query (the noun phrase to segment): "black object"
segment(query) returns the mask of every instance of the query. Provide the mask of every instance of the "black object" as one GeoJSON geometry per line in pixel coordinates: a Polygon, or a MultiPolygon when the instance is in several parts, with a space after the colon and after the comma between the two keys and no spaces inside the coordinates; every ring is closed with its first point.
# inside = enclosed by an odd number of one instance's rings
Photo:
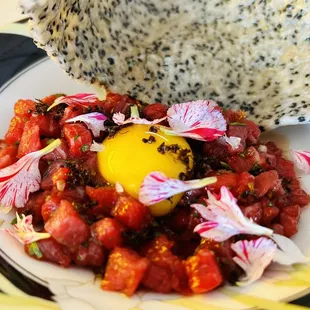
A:
{"type": "Polygon", "coordinates": [[[46,53],[42,50],[37,48],[34,44],[32,39],[24,36],[11,34],[6,34],[0,33],[0,88],[10,79],[15,75],[33,63],[44,57],[46,57],[46,53]]]}

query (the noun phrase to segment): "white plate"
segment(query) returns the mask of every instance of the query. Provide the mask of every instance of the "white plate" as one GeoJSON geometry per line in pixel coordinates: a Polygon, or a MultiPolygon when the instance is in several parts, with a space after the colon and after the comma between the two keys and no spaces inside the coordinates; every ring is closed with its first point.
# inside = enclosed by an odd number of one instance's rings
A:
{"type": "MultiPolygon", "coordinates": [[[[262,306],[261,301],[254,297],[264,298],[265,308],[269,300],[275,301],[284,300],[293,300],[307,293],[309,287],[310,269],[303,271],[304,277],[297,278],[300,273],[296,268],[283,268],[279,270],[274,266],[269,269],[261,280],[247,288],[227,287],[223,288],[209,294],[190,297],[184,297],[176,295],[166,295],[146,293],[141,292],[132,298],[128,298],[121,294],[101,291],[91,272],[77,268],[64,269],[52,264],[35,261],[25,254],[21,245],[5,233],[0,232],[0,254],[26,276],[48,287],[55,294],[55,298],[64,309],[81,309],[85,310],[92,309],[120,310],[125,309],[161,310],[208,309],[247,309],[252,306],[262,306]],[[244,299],[248,296],[252,298],[244,299]]],[[[28,68],[4,86],[0,92],[0,136],[4,136],[9,124],[10,119],[13,115],[13,104],[20,98],[40,98],[50,94],[62,92],[68,94],[72,94],[80,92],[93,92],[90,88],[71,80],[50,60],[43,60],[28,68]]],[[[270,137],[286,150],[290,148],[299,149],[310,149],[310,129],[309,125],[298,126],[282,128],[268,134],[264,138],[270,137]]],[[[305,208],[302,214],[298,233],[294,239],[305,255],[310,255],[310,208],[305,208]]],[[[310,193],[310,176],[301,176],[303,188],[310,193]]],[[[14,214],[0,215],[5,221],[4,226],[8,226],[14,214]]]]}

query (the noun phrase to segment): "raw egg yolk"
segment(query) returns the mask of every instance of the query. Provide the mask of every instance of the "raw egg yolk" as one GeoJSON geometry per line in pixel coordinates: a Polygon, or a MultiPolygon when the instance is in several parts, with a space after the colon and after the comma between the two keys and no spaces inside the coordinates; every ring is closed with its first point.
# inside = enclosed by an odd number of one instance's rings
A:
{"type": "MultiPolygon", "coordinates": [[[[179,178],[181,173],[186,173],[187,169],[191,169],[193,165],[193,155],[189,145],[185,139],[181,137],[167,135],[160,131],[159,126],[157,126],[157,132],[151,132],[151,125],[132,125],[122,129],[114,136],[103,141],[103,151],[98,153],[98,162],[99,170],[107,182],[114,184],[118,181],[127,193],[138,200],[140,186],[148,173],[158,171],[162,172],[167,176],[171,178],[179,178]],[[189,161],[185,163],[184,159],[180,159],[181,151],[183,154],[185,150],[188,150],[187,157],[189,161]],[[176,146],[173,151],[171,145],[176,146]],[[177,147],[180,150],[176,151],[177,147]]],[[[183,194],[178,194],[168,199],[156,204],[149,206],[153,215],[160,216],[167,214],[174,208],[181,198],[183,194]]]]}

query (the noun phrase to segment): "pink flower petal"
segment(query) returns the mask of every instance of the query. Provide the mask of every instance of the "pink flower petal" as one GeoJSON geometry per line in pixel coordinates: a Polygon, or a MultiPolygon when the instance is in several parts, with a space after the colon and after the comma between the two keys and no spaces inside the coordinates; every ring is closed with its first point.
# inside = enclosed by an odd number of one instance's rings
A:
{"type": "Polygon", "coordinates": [[[39,233],[34,230],[32,223],[32,215],[25,216],[24,214],[21,214],[21,218],[17,212],[16,215],[17,223],[13,225],[14,229],[14,230],[5,229],[5,231],[11,235],[15,238],[21,243],[24,244],[28,244],[39,240],[44,239],[50,238],[51,235],[48,233],[39,233]]]}
{"type": "Polygon", "coordinates": [[[308,151],[295,150],[291,150],[291,154],[293,162],[294,162],[297,167],[297,168],[301,170],[307,174],[310,174],[310,152],[308,151]]]}
{"type": "Polygon", "coordinates": [[[0,211],[7,212],[13,207],[20,208],[24,206],[28,199],[30,193],[34,192],[40,189],[41,175],[39,169],[39,161],[41,157],[51,152],[61,144],[61,140],[57,139],[51,143],[42,150],[30,153],[24,156],[14,164],[0,170],[0,211]]]}
{"type": "Polygon", "coordinates": [[[261,237],[257,239],[249,241],[245,240],[239,241],[231,245],[232,250],[238,255],[233,258],[234,262],[240,266],[245,272],[245,276],[236,284],[241,285],[246,285],[250,284],[259,279],[262,275],[265,269],[271,262],[276,254],[277,246],[272,240],[265,237],[261,237]]]}
{"type": "Polygon", "coordinates": [[[235,235],[241,234],[262,235],[271,236],[273,232],[272,230],[259,225],[255,223],[250,219],[246,218],[237,204],[237,200],[226,187],[221,187],[220,197],[215,197],[212,193],[208,192],[208,199],[205,200],[207,206],[200,204],[192,204],[191,207],[195,208],[207,222],[201,223],[195,227],[194,232],[199,233],[201,237],[211,239],[220,242],[224,241],[235,235]]]}
{"type": "Polygon", "coordinates": [[[221,138],[221,139],[231,146],[232,150],[235,150],[239,148],[240,147],[241,139],[240,137],[235,137],[233,136],[229,137],[225,135],[221,138]]]}
{"type": "Polygon", "coordinates": [[[84,107],[88,107],[98,103],[99,100],[98,99],[94,94],[84,93],[79,93],[81,94],[77,94],[70,96],[62,96],[57,98],[51,106],[50,105],[47,111],[51,110],[54,107],[62,103],[69,105],[76,105],[84,107]]]}
{"type": "Polygon", "coordinates": [[[223,136],[226,130],[227,124],[221,112],[219,111],[216,103],[210,100],[199,100],[185,103],[177,104],[170,107],[167,112],[168,121],[171,128],[171,130],[162,129],[168,134],[173,134],[203,141],[211,141],[221,136],[223,136]]]}
{"type": "Polygon", "coordinates": [[[186,181],[182,181],[178,179],[174,179],[167,177],[164,173],[160,172],[152,172],[146,176],[140,188],[139,197],[140,202],[146,205],[152,205],[169,198],[177,194],[185,192],[194,189],[198,189],[204,187],[217,181],[216,177],[211,177],[202,179],[186,181]]]}
{"type": "Polygon", "coordinates": [[[104,123],[107,119],[107,118],[104,114],[97,112],[91,112],[93,113],[84,114],[77,116],[66,121],[68,123],[75,122],[79,121],[85,123],[85,124],[92,132],[94,136],[94,137],[98,137],[100,135],[100,131],[104,131],[105,129],[104,123]]]}
{"type": "Polygon", "coordinates": [[[161,122],[167,118],[165,117],[160,119],[156,119],[152,121],[149,121],[146,119],[138,117],[131,117],[126,120],[125,119],[125,115],[121,113],[114,113],[113,118],[112,118],[115,124],[116,123],[117,125],[134,124],[139,124],[152,125],[157,124],[161,122]]]}

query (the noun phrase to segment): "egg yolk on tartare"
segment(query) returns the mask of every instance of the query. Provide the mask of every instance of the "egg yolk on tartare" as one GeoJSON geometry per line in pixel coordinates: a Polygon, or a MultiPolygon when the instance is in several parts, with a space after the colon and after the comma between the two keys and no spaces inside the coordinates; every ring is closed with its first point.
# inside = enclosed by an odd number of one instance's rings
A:
{"type": "MultiPolygon", "coordinates": [[[[112,137],[106,138],[103,142],[103,150],[98,153],[98,162],[99,170],[106,181],[112,184],[120,183],[123,187],[125,191],[138,200],[140,187],[144,179],[149,173],[157,171],[163,172],[167,177],[178,179],[182,173],[186,173],[193,165],[193,155],[190,146],[183,137],[167,135],[160,130],[160,126],[140,125],[133,125],[123,128],[112,137]]],[[[174,208],[181,198],[183,194],[179,194],[149,207],[153,215],[160,216],[167,214],[174,208]]]]}

